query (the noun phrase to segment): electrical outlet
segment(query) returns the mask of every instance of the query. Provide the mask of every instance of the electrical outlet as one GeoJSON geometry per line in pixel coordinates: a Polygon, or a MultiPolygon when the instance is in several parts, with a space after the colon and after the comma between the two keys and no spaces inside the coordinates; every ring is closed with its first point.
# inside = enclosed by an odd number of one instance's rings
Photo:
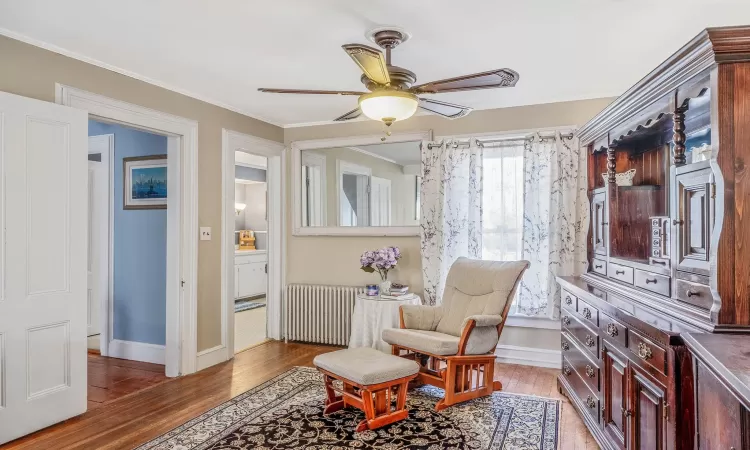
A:
{"type": "Polygon", "coordinates": [[[211,227],[200,227],[200,240],[211,240],[211,227]]]}

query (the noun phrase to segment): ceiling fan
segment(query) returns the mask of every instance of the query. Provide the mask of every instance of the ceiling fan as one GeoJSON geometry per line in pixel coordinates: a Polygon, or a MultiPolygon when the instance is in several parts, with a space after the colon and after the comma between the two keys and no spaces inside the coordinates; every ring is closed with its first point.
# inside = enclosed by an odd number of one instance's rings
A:
{"type": "Polygon", "coordinates": [[[360,44],[349,44],[341,46],[346,52],[363,71],[361,81],[370,92],[347,91],[310,90],[259,88],[261,92],[297,94],[330,94],[360,96],[358,107],[333,120],[345,121],[357,118],[362,114],[372,119],[382,121],[389,127],[393,122],[411,117],[418,107],[447,118],[452,119],[463,117],[470,113],[472,108],[426,98],[419,98],[418,94],[436,94],[441,93],[515,86],[519,78],[519,73],[506,68],[436,81],[413,86],[416,81],[416,75],[409,70],[391,64],[391,50],[408,39],[409,35],[403,31],[391,28],[380,28],[369,33],[370,39],[385,50],[385,54],[376,48],[360,44]]]}

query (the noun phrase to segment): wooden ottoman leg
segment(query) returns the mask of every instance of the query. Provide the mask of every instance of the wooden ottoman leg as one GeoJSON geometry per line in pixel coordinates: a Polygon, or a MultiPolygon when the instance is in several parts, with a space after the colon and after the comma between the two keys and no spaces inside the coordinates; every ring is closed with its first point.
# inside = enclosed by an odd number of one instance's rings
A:
{"type": "Polygon", "coordinates": [[[404,419],[408,417],[408,411],[406,408],[406,395],[409,381],[413,379],[416,375],[411,376],[376,385],[367,386],[361,391],[365,417],[367,417],[358,424],[356,431],[360,432],[368,429],[373,430],[404,419]],[[393,396],[392,389],[397,390],[396,405],[394,410],[392,402],[393,396]]]}
{"type": "Polygon", "coordinates": [[[345,404],[343,399],[341,396],[337,396],[332,386],[333,378],[327,375],[324,375],[324,381],[327,397],[325,404],[324,415],[330,414],[338,411],[344,408],[345,404]]]}

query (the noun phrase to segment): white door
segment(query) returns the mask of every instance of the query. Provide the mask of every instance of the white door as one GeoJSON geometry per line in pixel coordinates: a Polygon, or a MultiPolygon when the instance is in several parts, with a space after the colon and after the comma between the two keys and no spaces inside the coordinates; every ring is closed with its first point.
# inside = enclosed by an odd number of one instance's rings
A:
{"type": "MultiPolygon", "coordinates": [[[[113,150],[113,135],[89,136],[88,185],[88,244],[87,261],[88,287],[87,296],[88,304],[87,327],[89,337],[100,334],[107,329],[101,325],[108,322],[107,311],[109,284],[109,236],[110,160],[113,150]]],[[[102,336],[100,348],[102,355],[106,356],[108,340],[106,336],[102,336]]]]}
{"type": "Polygon", "coordinates": [[[0,444],[85,412],[87,404],[86,316],[87,310],[86,242],[87,238],[87,112],[0,92],[0,191],[0,234],[0,334],[0,444]]]}
{"type": "Polygon", "coordinates": [[[391,226],[391,180],[372,176],[370,179],[371,226],[391,226]]]}

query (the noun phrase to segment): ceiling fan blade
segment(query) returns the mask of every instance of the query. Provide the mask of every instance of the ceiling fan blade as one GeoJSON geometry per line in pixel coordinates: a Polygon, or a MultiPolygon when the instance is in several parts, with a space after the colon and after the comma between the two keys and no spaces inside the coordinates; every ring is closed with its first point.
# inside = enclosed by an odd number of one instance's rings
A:
{"type": "Polygon", "coordinates": [[[380,50],[365,45],[357,44],[348,44],[341,46],[361,69],[368,78],[376,83],[384,85],[390,83],[390,78],[385,57],[380,50]]]}
{"type": "Polygon", "coordinates": [[[362,113],[362,112],[358,106],[357,108],[333,120],[336,121],[345,121],[355,119],[359,117],[362,113]]]}
{"type": "Polygon", "coordinates": [[[434,100],[432,99],[419,98],[419,107],[426,110],[450,119],[455,119],[463,117],[469,114],[472,110],[472,108],[434,100]]]}
{"type": "Polygon", "coordinates": [[[508,87],[514,87],[519,78],[519,74],[511,69],[500,69],[491,71],[436,81],[412,87],[411,91],[418,94],[427,93],[434,93],[453,92],[469,90],[508,87]]]}
{"type": "Polygon", "coordinates": [[[261,92],[274,93],[297,94],[329,94],[346,95],[350,95],[359,96],[365,94],[365,92],[349,91],[341,91],[319,90],[311,90],[289,89],[262,88],[261,88],[257,89],[261,92]]]}

